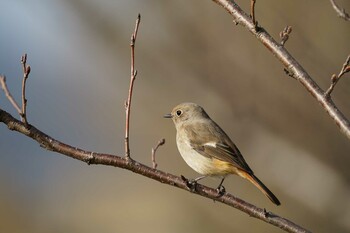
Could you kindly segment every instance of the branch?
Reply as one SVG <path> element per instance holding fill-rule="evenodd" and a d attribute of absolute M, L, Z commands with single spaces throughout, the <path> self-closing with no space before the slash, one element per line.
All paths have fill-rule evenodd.
<path fill-rule="evenodd" d="M 347 21 L 350 21 L 350 17 L 348 13 L 344 10 L 346 9 L 341 8 L 336 4 L 334 0 L 330 0 L 330 1 L 332 5 L 332 6 L 336 12 L 338 16 L 338 17 L 342 18 Z"/>
<path fill-rule="evenodd" d="M 4 76 L 0 76 L 1 89 L 2 87 L 3 91 L 4 89 L 5 95 L 9 101 L 17 111 L 20 116 L 21 116 L 21 110 L 19 106 L 12 96 L 8 89 L 6 82 L 6 77 Z"/>
<path fill-rule="evenodd" d="M 340 79 L 345 73 L 350 72 L 350 55 L 349 55 L 346 60 L 342 67 L 342 68 L 338 75 L 334 74 L 332 75 L 331 80 L 331 84 L 327 91 L 325 92 L 325 96 L 326 98 L 330 98 L 330 95 L 334 88 L 337 83 Z"/>
<path fill-rule="evenodd" d="M 255 8 L 256 0 L 251 0 L 250 11 L 250 15 L 252 19 L 254 25 L 257 26 L 258 23 L 257 22 L 255 16 Z"/>
<path fill-rule="evenodd" d="M 139 25 L 141 18 L 140 14 L 138 14 L 138 17 L 136 21 L 134 32 L 131 37 L 130 48 L 131 46 L 131 73 L 130 84 L 127 101 L 125 102 L 126 114 L 126 118 L 125 139 L 125 157 L 129 159 L 130 159 L 129 135 L 129 133 L 130 112 L 132 95 L 133 87 L 137 72 L 134 67 L 135 61 L 134 51 L 135 49 L 135 44 Z"/>
<path fill-rule="evenodd" d="M 280 33 L 281 42 L 279 43 L 283 46 L 284 46 L 286 42 L 289 38 L 289 36 L 292 31 L 292 27 L 290 26 L 286 26 Z"/>
<path fill-rule="evenodd" d="M 40 146 L 48 150 L 59 153 L 84 162 L 88 164 L 95 164 L 111 166 L 122 168 L 163 183 L 169 185 L 188 191 L 187 183 L 180 177 L 160 170 L 154 169 L 138 162 L 125 157 L 88 151 L 71 146 L 57 140 L 44 133 L 35 127 L 28 124 L 27 128 L 24 123 L 16 119 L 11 115 L 0 108 L 0 122 L 3 122 L 11 130 L 16 131 L 29 137 L 38 142 Z M 253 205 L 228 193 L 226 193 L 218 197 L 217 190 L 200 184 L 197 184 L 195 190 L 192 190 L 193 193 L 233 207 L 247 214 L 252 217 L 259 219 L 278 227 L 288 232 L 310 232 L 287 219 L 286 219 L 266 210 Z"/>
<path fill-rule="evenodd" d="M 27 58 L 27 54 L 24 54 L 21 58 L 21 62 L 23 71 L 22 90 L 22 108 L 20 108 L 8 89 L 6 82 L 6 77 L 4 76 L 0 76 L 0 81 L 1 87 L 4 91 L 7 98 L 12 105 L 17 111 L 21 118 L 22 122 L 26 125 L 28 124 L 26 114 L 27 99 L 25 98 L 26 82 L 28 78 L 31 68 L 30 66 L 26 64 Z"/>
<path fill-rule="evenodd" d="M 275 41 L 265 29 L 261 27 L 257 28 L 252 22 L 249 16 L 232 0 L 211 0 L 213 1 L 228 11 L 233 17 L 235 22 L 240 24 L 247 29 L 270 51 L 283 65 L 288 72 L 288 75 L 295 77 L 317 101 L 331 118 L 339 128 L 342 133 L 350 140 L 350 122 L 337 107 L 334 103 L 331 98 L 326 98 L 325 93 L 310 76 L 305 70 L 291 55 L 284 47 Z"/>
<path fill-rule="evenodd" d="M 160 146 L 164 145 L 165 144 L 165 140 L 164 138 L 160 140 L 159 140 L 157 144 L 153 149 L 152 147 L 152 157 L 151 155 L 152 161 L 152 166 L 155 170 L 157 168 L 158 164 L 157 165 L 155 157 L 156 153 L 156 152 Z"/>
<path fill-rule="evenodd" d="M 27 58 L 27 54 L 24 54 L 21 58 L 22 67 L 23 71 L 22 89 L 22 108 L 21 115 L 20 113 L 23 122 L 26 126 L 28 124 L 27 120 L 26 109 L 27 104 L 27 100 L 25 96 L 26 86 L 26 82 L 28 78 L 31 68 L 30 66 L 26 64 Z"/>

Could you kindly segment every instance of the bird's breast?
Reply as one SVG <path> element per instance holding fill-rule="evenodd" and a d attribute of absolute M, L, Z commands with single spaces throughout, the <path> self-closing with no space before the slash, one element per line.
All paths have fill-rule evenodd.
<path fill-rule="evenodd" d="M 203 175 L 222 176 L 226 175 L 230 173 L 231 167 L 228 163 L 209 157 L 203 155 L 194 150 L 190 143 L 190 141 L 186 135 L 181 135 L 177 134 L 176 140 L 178 149 L 182 157 L 189 166 L 198 173 Z"/>

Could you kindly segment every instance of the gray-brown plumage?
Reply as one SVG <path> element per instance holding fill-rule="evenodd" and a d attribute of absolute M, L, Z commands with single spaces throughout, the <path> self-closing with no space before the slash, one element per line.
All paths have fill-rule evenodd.
<path fill-rule="evenodd" d="M 280 205 L 279 201 L 275 195 L 256 177 L 239 150 L 227 135 L 208 115 L 203 108 L 196 104 L 192 103 L 182 103 L 174 108 L 170 114 L 164 116 L 168 118 L 172 118 L 177 131 L 176 141 L 180 154 L 188 165 L 197 172 L 205 176 L 221 176 L 223 179 L 220 185 L 220 187 L 225 177 L 230 174 L 236 174 L 248 180 L 258 188 L 276 205 Z M 201 177 L 195 180 L 203 178 Z"/>

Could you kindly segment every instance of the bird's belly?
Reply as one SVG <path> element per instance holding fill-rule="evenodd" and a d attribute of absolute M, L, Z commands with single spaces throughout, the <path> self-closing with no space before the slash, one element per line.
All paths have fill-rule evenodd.
<path fill-rule="evenodd" d="M 228 168 L 224 162 L 208 157 L 202 155 L 192 148 L 188 143 L 177 140 L 177 146 L 180 153 L 182 157 L 189 166 L 198 173 L 203 175 L 218 176 L 224 176 L 228 174 L 229 173 L 231 173 Z"/>

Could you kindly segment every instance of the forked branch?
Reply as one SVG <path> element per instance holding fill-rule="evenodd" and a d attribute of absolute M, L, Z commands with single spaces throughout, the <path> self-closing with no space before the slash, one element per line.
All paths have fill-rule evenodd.
<path fill-rule="evenodd" d="M 334 74 L 332 75 L 331 80 L 331 84 L 327 91 L 325 92 L 325 96 L 326 98 L 330 98 L 330 94 L 331 94 L 335 86 L 340 79 L 345 73 L 350 72 L 350 55 L 349 55 L 346 60 L 342 67 L 342 68 L 338 75 Z"/>
<path fill-rule="evenodd" d="M 234 22 L 238 23 L 247 29 L 270 51 L 283 65 L 289 76 L 293 77 L 300 82 L 322 107 L 339 128 L 342 133 L 350 140 L 350 122 L 337 107 L 334 103 L 331 98 L 326 98 L 325 93 L 298 62 L 286 49 L 285 47 L 280 45 L 265 29 L 259 26 L 259 31 L 256 27 L 247 14 L 232 0 L 211 0 L 226 9 L 233 18 Z"/>
<path fill-rule="evenodd" d="M 0 79 L 1 87 L 5 93 L 5 95 L 9 101 L 16 110 L 21 117 L 21 109 L 11 94 L 7 86 L 6 81 L 6 77 L 4 76 L 0 76 Z"/>
<path fill-rule="evenodd" d="M 27 104 L 27 100 L 25 96 L 26 92 L 26 82 L 29 76 L 30 70 L 31 72 L 31 68 L 30 66 L 26 64 L 27 58 L 27 54 L 25 54 L 21 57 L 22 71 L 23 69 L 22 89 L 22 107 L 20 108 L 18 104 L 13 97 L 10 92 L 7 86 L 6 81 L 6 77 L 4 76 L 0 76 L 0 81 L 1 87 L 5 93 L 5 95 L 9 101 L 16 110 L 20 116 L 22 121 L 25 125 L 28 125 L 26 111 Z"/>

